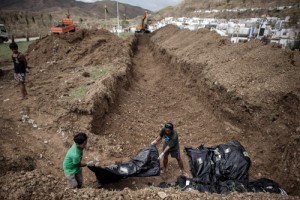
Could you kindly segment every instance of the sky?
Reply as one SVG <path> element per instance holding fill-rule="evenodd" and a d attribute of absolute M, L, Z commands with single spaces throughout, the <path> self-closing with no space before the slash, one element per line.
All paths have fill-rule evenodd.
<path fill-rule="evenodd" d="M 130 4 L 135 6 L 139 6 L 140 7 L 145 8 L 152 11 L 157 11 L 165 7 L 169 6 L 173 6 L 180 3 L 180 2 L 184 0 L 118 0 L 118 2 Z M 79 1 L 86 2 L 90 2 L 101 1 L 99 0 L 76 0 Z"/>

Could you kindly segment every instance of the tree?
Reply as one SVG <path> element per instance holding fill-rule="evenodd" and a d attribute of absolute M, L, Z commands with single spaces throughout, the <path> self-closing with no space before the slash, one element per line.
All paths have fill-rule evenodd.
<path fill-rule="evenodd" d="M 25 21 L 27 26 L 29 26 L 30 22 L 29 24 L 28 16 L 26 15 L 25 15 Z"/>
<path fill-rule="evenodd" d="M 0 23 L 1 21 L 4 25 L 6 22 L 6 21 L 5 17 L 0 17 Z"/>
<path fill-rule="evenodd" d="M 124 28 L 128 26 L 129 24 L 129 22 L 127 20 L 126 14 L 123 14 L 123 19 L 121 23 L 122 27 Z"/>
<path fill-rule="evenodd" d="M 207 6 L 207 9 L 210 10 L 211 8 L 211 4 L 210 2 Z"/>
<path fill-rule="evenodd" d="M 17 21 L 19 21 L 19 18 L 17 14 L 14 15 L 14 20 Z"/>
<path fill-rule="evenodd" d="M 121 23 L 122 24 L 122 28 L 123 26 L 124 28 L 128 26 L 129 24 L 129 22 L 125 19 L 123 19 Z"/>
<path fill-rule="evenodd" d="M 67 12 L 66 16 L 69 20 L 70 16 L 70 13 L 68 8 L 68 14 Z"/>
<path fill-rule="evenodd" d="M 41 19 L 43 26 L 47 26 L 46 25 L 44 21 L 44 16 L 42 12 L 41 14 Z"/>
<path fill-rule="evenodd" d="M 25 16 L 26 25 L 27 29 L 26 30 L 26 40 L 29 41 L 29 31 L 30 23 L 29 22 L 27 12 Z"/>
<path fill-rule="evenodd" d="M 50 25 L 52 25 L 53 17 L 51 14 L 48 15 L 49 19 Z"/>

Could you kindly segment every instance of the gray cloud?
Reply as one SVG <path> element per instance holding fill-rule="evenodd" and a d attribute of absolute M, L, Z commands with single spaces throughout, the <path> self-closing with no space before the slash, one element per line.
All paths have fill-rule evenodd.
<path fill-rule="evenodd" d="M 147 0 L 143 1 L 139 0 L 118 0 L 119 2 L 124 3 L 125 3 L 137 6 L 148 9 L 154 11 L 156 11 L 167 6 L 172 6 L 177 4 L 181 2 L 183 0 Z M 77 0 L 75 1 L 89 2 L 102 1 L 100 0 Z"/>

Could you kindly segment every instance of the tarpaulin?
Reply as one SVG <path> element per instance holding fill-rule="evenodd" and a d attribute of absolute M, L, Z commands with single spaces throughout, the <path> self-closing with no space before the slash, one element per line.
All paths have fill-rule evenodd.
<path fill-rule="evenodd" d="M 280 188 L 279 184 L 275 182 L 272 180 L 266 178 L 262 178 L 257 180 L 233 180 L 219 181 L 212 184 L 208 184 L 200 183 L 195 180 L 195 178 L 188 178 L 184 176 L 177 177 L 177 181 L 175 185 L 169 184 L 164 182 L 164 185 L 167 185 L 169 187 L 175 187 L 179 186 L 182 190 L 197 190 L 201 192 L 206 192 L 222 194 L 228 194 L 232 192 L 244 193 L 247 192 L 252 192 L 256 193 L 261 192 L 266 192 L 279 194 L 283 195 L 287 195 L 287 193 L 281 188 Z M 162 183 L 158 186 L 160 187 L 163 185 Z"/>
<path fill-rule="evenodd" d="M 189 163 L 193 177 L 196 178 L 199 183 L 212 184 L 218 181 L 229 180 L 248 180 L 248 171 L 251 164 L 250 158 L 242 145 L 237 141 L 233 140 L 226 144 L 222 144 L 212 147 L 204 147 L 204 145 L 200 145 L 199 147 L 194 149 L 190 147 L 185 147 L 185 151 L 189 159 Z"/>
<path fill-rule="evenodd" d="M 139 177 L 160 176 L 160 162 L 158 159 L 158 152 L 156 146 L 152 145 L 147 147 L 142 150 L 131 160 L 127 162 L 115 164 L 108 166 L 103 167 L 93 166 L 88 168 L 95 173 L 98 182 L 102 184 L 114 182 L 128 177 Z"/>
<path fill-rule="evenodd" d="M 201 144 L 198 148 L 185 147 L 185 151 L 189 159 L 189 165 L 193 178 L 188 178 L 184 176 L 177 177 L 177 181 L 174 185 L 169 183 L 163 182 L 157 186 L 162 188 L 173 187 L 179 187 L 183 190 L 197 190 L 201 192 L 206 192 L 224 194 L 228 194 L 232 192 L 265 192 L 276 193 L 284 195 L 287 195 L 285 191 L 275 182 L 266 178 L 262 178 L 258 180 L 248 180 L 248 173 L 251 163 L 249 156 L 244 147 L 237 141 L 233 140 L 225 144 L 221 144 L 211 147 L 205 147 Z"/>

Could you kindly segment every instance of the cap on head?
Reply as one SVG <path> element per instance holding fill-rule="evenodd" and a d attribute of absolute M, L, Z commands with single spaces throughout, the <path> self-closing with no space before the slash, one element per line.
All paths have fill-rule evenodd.
<path fill-rule="evenodd" d="M 12 43 L 10 43 L 9 46 L 10 49 L 18 49 L 18 45 L 14 42 Z"/>
<path fill-rule="evenodd" d="M 87 139 L 88 138 L 86 134 L 81 132 L 77 134 L 73 137 L 75 138 L 73 139 L 76 144 L 80 145 L 84 143 Z"/>
<path fill-rule="evenodd" d="M 167 122 L 169 123 L 166 123 L 164 127 L 167 129 L 170 129 L 172 132 L 173 128 L 173 124 L 171 122 Z"/>

